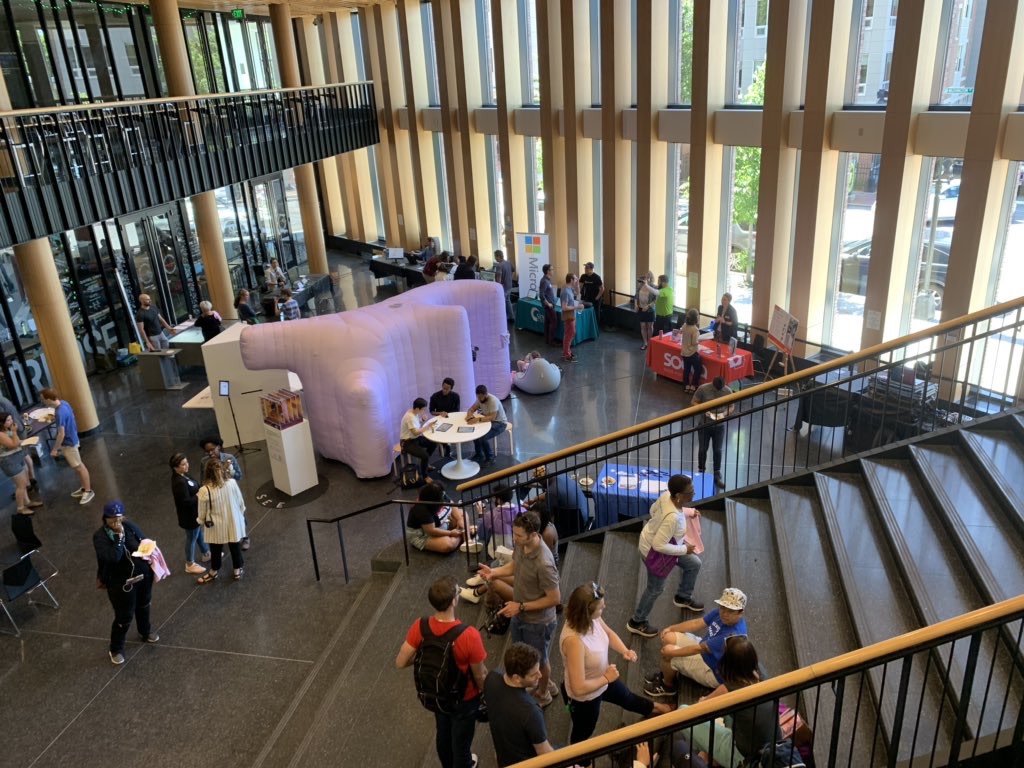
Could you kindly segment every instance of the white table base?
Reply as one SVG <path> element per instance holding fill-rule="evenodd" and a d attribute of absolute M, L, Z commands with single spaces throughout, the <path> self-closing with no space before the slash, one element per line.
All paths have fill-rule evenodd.
<path fill-rule="evenodd" d="M 456 443 L 456 460 L 444 465 L 441 470 L 442 475 L 449 479 L 456 480 L 467 479 L 479 473 L 480 467 L 478 463 L 467 459 L 463 459 L 462 452 L 462 447 L 463 443 Z"/>

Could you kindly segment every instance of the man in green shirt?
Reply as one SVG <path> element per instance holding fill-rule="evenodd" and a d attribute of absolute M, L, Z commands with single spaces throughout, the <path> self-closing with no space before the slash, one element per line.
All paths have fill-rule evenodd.
<path fill-rule="evenodd" d="M 656 316 L 654 330 L 656 334 L 670 331 L 672 327 L 672 320 L 674 308 L 674 294 L 673 290 L 669 284 L 669 278 L 665 275 L 660 275 L 658 279 L 658 295 L 655 304 Z"/>

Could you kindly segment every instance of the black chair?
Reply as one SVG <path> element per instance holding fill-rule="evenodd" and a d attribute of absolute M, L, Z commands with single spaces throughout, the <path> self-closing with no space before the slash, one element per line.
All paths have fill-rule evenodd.
<path fill-rule="evenodd" d="M 767 365 L 769 365 L 771 352 L 767 349 L 765 337 L 761 334 L 755 334 L 751 350 L 752 358 L 752 362 L 755 374 L 759 374 L 762 381 L 766 380 L 767 376 Z"/>
<path fill-rule="evenodd" d="M 59 609 L 59 604 L 46 585 L 47 581 L 58 574 L 57 569 L 49 559 L 38 550 L 32 550 L 15 559 L 9 559 L 3 568 L 0 586 L 0 607 L 6 615 L 13 628 L 15 637 L 20 637 L 21 633 L 8 608 L 9 604 L 22 597 L 27 597 L 29 603 L 37 603 L 30 596 L 37 590 L 42 588 L 54 609 Z M 32 559 L 33 556 L 45 563 L 47 576 L 41 575 Z M 13 634 L 6 630 L 4 634 Z"/>

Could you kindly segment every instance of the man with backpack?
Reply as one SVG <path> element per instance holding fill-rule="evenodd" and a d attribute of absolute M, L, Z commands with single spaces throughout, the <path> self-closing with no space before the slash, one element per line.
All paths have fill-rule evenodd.
<path fill-rule="evenodd" d="M 425 708 L 434 713 L 436 724 L 436 749 L 442 768 L 475 768 L 478 759 L 471 751 L 483 685 L 487 672 L 484 662 L 486 654 L 479 631 L 456 618 L 455 611 L 459 595 L 458 581 L 452 576 L 444 576 L 434 582 L 428 592 L 428 599 L 435 612 L 432 617 L 423 617 L 413 623 L 396 658 L 397 668 L 414 667 L 414 679 L 418 697 Z"/>

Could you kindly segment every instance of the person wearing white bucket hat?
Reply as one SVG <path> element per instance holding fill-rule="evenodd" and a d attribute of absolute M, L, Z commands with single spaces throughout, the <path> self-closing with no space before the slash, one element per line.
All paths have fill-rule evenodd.
<path fill-rule="evenodd" d="M 718 670 L 729 636 L 747 635 L 747 627 L 743 614 L 747 604 L 747 595 L 737 588 L 729 587 L 724 590 L 720 598 L 714 601 L 718 607 L 699 618 L 669 626 L 661 632 L 662 643 L 660 671 L 646 678 L 644 692 L 655 697 L 674 697 L 676 693 L 675 679 L 677 672 L 708 688 L 715 688 L 722 683 Z M 707 629 L 702 638 L 693 633 Z"/>

